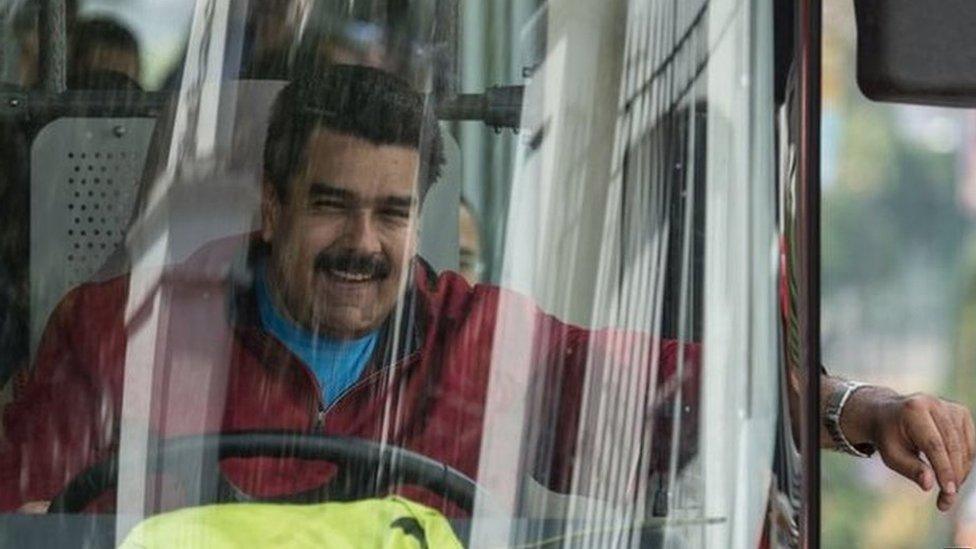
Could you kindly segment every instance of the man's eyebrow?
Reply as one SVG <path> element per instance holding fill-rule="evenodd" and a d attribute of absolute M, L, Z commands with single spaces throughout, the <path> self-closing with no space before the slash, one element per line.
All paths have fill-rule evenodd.
<path fill-rule="evenodd" d="M 411 196 L 388 196 L 379 200 L 384 206 L 391 207 L 408 209 L 413 207 L 417 201 Z"/>
<path fill-rule="evenodd" d="M 321 195 L 328 197 L 347 199 L 355 198 L 355 194 L 350 191 L 325 183 L 315 182 L 310 185 L 308 193 L 309 197 L 317 197 Z"/>

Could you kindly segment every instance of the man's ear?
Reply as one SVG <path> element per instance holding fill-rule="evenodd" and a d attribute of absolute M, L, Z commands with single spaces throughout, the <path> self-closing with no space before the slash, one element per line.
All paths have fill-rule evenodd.
<path fill-rule="evenodd" d="M 261 214 L 261 237 L 264 242 L 270 243 L 278 229 L 281 217 L 282 205 L 273 185 L 265 175 L 262 181 Z"/>

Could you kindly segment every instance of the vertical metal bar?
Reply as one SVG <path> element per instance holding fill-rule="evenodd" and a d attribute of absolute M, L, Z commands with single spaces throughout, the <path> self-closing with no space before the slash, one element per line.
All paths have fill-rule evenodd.
<path fill-rule="evenodd" d="M 802 429 L 804 473 L 803 497 L 804 501 L 801 529 L 804 548 L 817 548 L 820 544 L 820 368 L 821 360 L 820 337 L 820 106 L 821 100 L 821 39 L 822 9 L 821 0 L 799 0 L 797 23 L 800 107 L 799 183 L 798 221 L 801 269 L 801 278 L 798 313 L 802 316 L 803 369 L 806 374 Z"/>
<path fill-rule="evenodd" d="M 445 49 L 435 77 L 434 92 L 436 97 L 441 100 L 453 98 L 458 92 L 458 84 L 459 80 L 458 67 L 459 45 L 458 40 L 460 21 L 460 14 L 458 0 L 437 0 L 435 15 L 436 23 L 436 42 Z"/>
<path fill-rule="evenodd" d="M 67 52 L 67 17 L 66 0 L 44 0 L 43 8 L 41 12 L 39 40 L 41 71 L 45 91 L 57 93 L 63 92 L 66 88 Z"/>

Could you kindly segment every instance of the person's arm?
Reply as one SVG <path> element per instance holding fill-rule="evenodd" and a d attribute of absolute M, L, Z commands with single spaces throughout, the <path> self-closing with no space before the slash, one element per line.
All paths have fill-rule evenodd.
<path fill-rule="evenodd" d="M 970 471 L 976 449 L 976 430 L 969 410 L 962 405 L 925 394 L 900 395 L 887 387 L 865 386 L 853 392 L 843 408 L 840 417 L 841 431 L 852 445 L 871 444 L 888 467 L 916 483 L 926 492 L 938 485 L 941 490 L 936 504 L 940 510 L 946 511 L 954 504 L 960 487 L 965 481 Z M 828 398 L 846 384 L 842 379 L 823 375 L 821 382 L 821 417 L 825 417 Z M 833 448 L 834 444 L 824 422 L 820 421 L 820 439 L 822 448 Z"/>
<path fill-rule="evenodd" d="M 91 376 L 77 361 L 71 333 L 80 327 L 75 305 L 70 294 L 53 313 L 39 347 L 34 368 L 26 385 L 3 411 L 3 425 L 6 437 L 0 444 L 0 512 L 16 511 L 30 513 L 42 513 L 46 511 L 48 501 L 76 474 L 95 461 L 112 436 L 113 408 L 99 391 Z"/>

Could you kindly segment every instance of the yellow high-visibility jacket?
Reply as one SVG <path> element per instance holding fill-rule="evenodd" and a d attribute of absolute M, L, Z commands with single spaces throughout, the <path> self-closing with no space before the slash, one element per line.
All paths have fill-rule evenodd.
<path fill-rule="evenodd" d="M 308 505 L 257 503 L 223 504 L 189 508 L 154 516 L 140 523 L 127 537 L 120 547 L 124 549 L 163 548 L 206 548 L 210 549 L 237 548 L 381 548 L 385 549 L 446 548 L 462 548 L 447 519 L 437 511 L 395 496 L 382 499 L 370 499 L 347 503 L 328 503 Z"/>

